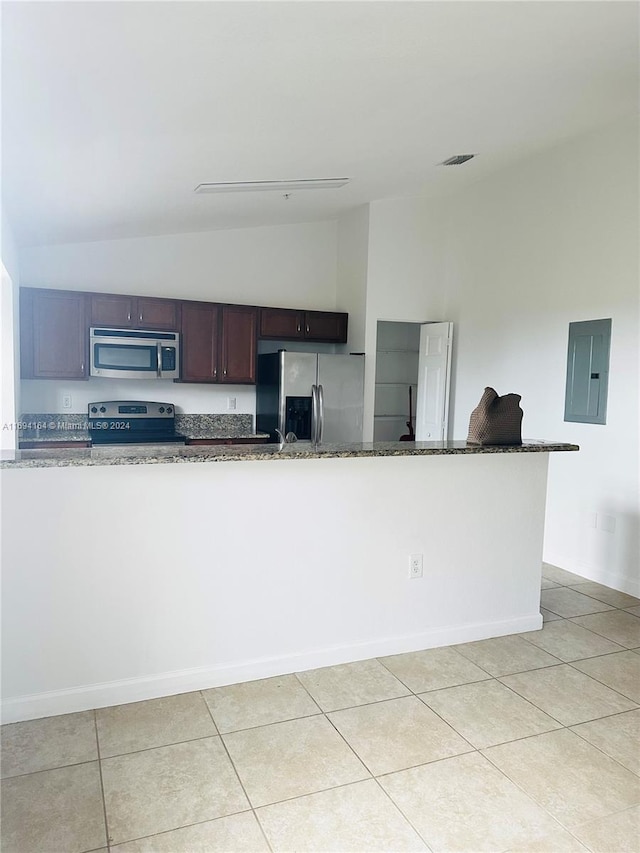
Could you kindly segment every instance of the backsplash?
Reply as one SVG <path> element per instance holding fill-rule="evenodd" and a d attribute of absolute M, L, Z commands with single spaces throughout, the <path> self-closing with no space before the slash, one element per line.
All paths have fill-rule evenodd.
<path fill-rule="evenodd" d="M 175 419 L 176 431 L 192 438 L 208 438 L 212 437 L 221 438 L 229 438 L 253 434 L 253 416 L 245 414 L 176 414 Z"/>
<path fill-rule="evenodd" d="M 67 413 L 38 413 L 25 413 L 20 416 L 18 433 L 19 439 L 80 440 L 88 440 L 88 422 L 87 415 Z"/>
<path fill-rule="evenodd" d="M 88 421 L 86 415 L 64 413 L 24 413 L 20 419 L 19 438 L 24 440 L 33 439 L 57 441 L 80 440 L 89 440 Z M 175 414 L 176 431 L 190 438 L 236 438 L 254 434 L 253 423 L 253 416 L 248 414 Z"/>

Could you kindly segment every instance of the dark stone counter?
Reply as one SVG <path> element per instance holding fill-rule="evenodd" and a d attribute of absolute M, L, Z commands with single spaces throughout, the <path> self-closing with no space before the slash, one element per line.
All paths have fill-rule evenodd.
<path fill-rule="evenodd" d="M 313 445 L 301 442 L 285 445 L 281 448 L 278 444 L 265 444 L 230 446 L 184 446 L 166 445 L 53 449 L 44 449 L 3 452 L 0 458 L 0 468 L 82 467 L 93 466 L 249 461 L 280 461 L 306 459 L 440 455 L 464 455 L 565 452 L 580 450 L 575 444 L 528 440 L 521 445 L 505 446 L 486 446 L 468 445 L 463 441 L 431 442 L 385 442 Z"/>

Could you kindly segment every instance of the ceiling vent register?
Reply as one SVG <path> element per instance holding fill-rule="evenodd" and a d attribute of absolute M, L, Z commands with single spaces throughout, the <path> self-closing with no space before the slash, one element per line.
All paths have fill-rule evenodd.
<path fill-rule="evenodd" d="M 456 165 L 460 165 L 474 158 L 476 156 L 473 154 L 461 154 L 449 158 L 440 164 L 446 166 Z"/>

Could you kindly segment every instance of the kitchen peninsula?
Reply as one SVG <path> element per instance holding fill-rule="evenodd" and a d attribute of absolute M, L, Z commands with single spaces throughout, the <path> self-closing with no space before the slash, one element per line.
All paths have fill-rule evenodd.
<path fill-rule="evenodd" d="M 1 458 L 4 662 L 3 707 L 5 722 L 116 704 L 368 658 L 540 629 L 539 599 L 548 460 L 550 452 L 578 450 L 575 445 L 531 441 L 515 447 L 469 447 L 463 442 L 422 444 L 404 443 L 322 446 L 284 445 L 126 450 L 121 448 L 19 451 Z M 410 555 L 423 554 L 423 577 L 409 578 Z"/>

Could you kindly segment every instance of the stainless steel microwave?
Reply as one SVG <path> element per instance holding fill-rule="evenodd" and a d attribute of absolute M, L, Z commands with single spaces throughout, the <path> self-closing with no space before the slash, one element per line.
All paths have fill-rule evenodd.
<path fill-rule="evenodd" d="M 179 379 L 180 367 L 179 334 L 175 332 L 143 331 L 91 327 L 90 332 L 90 375 L 98 377 L 142 379 Z"/>

